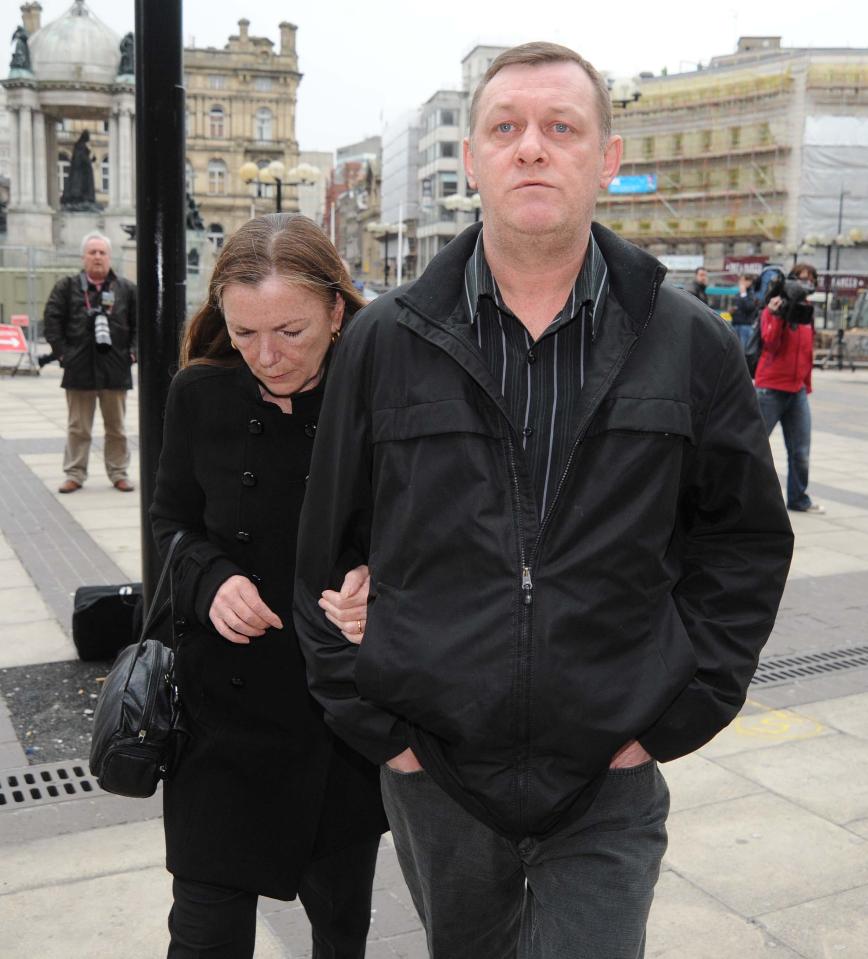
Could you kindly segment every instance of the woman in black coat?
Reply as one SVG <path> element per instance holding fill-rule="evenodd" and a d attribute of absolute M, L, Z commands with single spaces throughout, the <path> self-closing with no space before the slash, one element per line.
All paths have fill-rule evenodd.
<path fill-rule="evenodd" d="M 173 568 L 178 681 L 191 734 L 175 775 L 164 787 L 164 813 L 168 868 L 173 874 L 174 904 L 169 918 L 171 959 L 206 956 L 244 959 L 253 955 L 257 896 L 301 900 L 313 926 L 314 958 L 353 959 L 364 956 L 378 839 L 385 828 L 376 768 L 331 735 L 309 693 L 291 616 L 297 530 L 329 353 L 344 323 L 363 304 L 331 244 L 319 228 L 304 217 L 280 214 L 252 219 L 226 242 L 211 278 L 209 301 L 189 323 L 182 350 L 182 367 L 169 390 L 163 447 L 151 513 L 155 535 L 163 552 L 177 529 L 191 531 L 181 542 Z M 367 571 L 347 559 L 343 589 L 324 598 L 325 613 L 349 641 L 359 641 L 364 629 Z"/>

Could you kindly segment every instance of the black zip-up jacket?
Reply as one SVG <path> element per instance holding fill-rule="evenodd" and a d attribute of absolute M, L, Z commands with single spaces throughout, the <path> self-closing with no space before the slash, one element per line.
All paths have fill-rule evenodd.
<path fill-rule="evenodd" d="M 337 733 L 375 762 L 385 762 L 410 745 L 431 777 L 478 818 L 510 838 L 548 834 L 588 809 L 615 751 L 634 737 L 660 762 L 700 748 L 736 716 L 775 618 L 794 542 L 762 422 L 737 338 L 721 320 L 689 294 L 661 282 L 665 271 L 655 259 L 595 224 L 593 232 L 609 267 L 610 287 L 604 314 L 588 356 L 575 447 L 546 516 L 539 519 L 521 447 L 497 387 L 479 354 L 461 333 L 463 276 L 479 227 L 472 227 L 448 245 L 414 284 L 379 298 L 355 319 L 336 354 L 320 418 L 299 536 L 294 614 L 312 688 Z M 340 586 L 333 571 L 343 550 L 354 544 L 369 556 L 373 594 L 363 643 L 353 646 L 328 624 L 316 602 L 324 586 Z"/>

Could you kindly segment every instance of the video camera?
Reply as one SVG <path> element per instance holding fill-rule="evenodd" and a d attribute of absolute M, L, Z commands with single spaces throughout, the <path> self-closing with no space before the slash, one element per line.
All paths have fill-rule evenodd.
<path fill-rule="evenodd" d="M 781 297 L 781 304 L 773 313 L 782 317 L 793 331 L 799 325 L 813 325 L 814 315 L 813 305 L 807 299 L 811 291 L 798 280 L 791 277 L 785 278 L 781 277 L 769 283 L 764 297 L 766 305 L 775 297 Z"/>

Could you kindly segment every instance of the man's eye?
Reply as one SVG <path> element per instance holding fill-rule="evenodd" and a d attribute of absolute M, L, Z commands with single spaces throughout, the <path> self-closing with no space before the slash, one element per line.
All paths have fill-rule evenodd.
<path fill-rule="evenodd" d="M 553 128 L 556 133 L 565 133 L 569 132 L 570 128 L 568 124 L 561 122 L 557 122 L 553 124 Z"/>
<path fill-rule="evenodd" d="M 505 133 L 511 132 L 514 128 L 514 124 L 512 122 L 506 121 L 505 122 L 499 123 L 497 127 L 498 132 Z"/>

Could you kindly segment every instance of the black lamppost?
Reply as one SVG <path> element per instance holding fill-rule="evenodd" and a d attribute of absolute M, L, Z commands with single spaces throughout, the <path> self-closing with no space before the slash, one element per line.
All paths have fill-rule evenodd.
<path fill-rule="evenodd" d="M 287 171 L 281 160 L 275 160 L 261 168 L 255 163 L 247 160 L 238 171 L 245 183 L 250 184 L 254 182 L 265 185 L 275 185 L 275 195 L 276 201 L 275 212 L 282 213 L 283 199 L 283 185 L 292 186 L 311 185 L 318 179 L 320 172 L 317 168 L 309 164 L 301 164 Z"/>
<path fill-rule="evenodd" d="M 389 241 L 391 237 L 399 238 L 401 233 L 401 229 L 399 224 L 391 224 L 379 222 L 373 222 L 366 225 L 366 230 L 378 239 L 384 241 L 384 257 L 383 280 L 384 286 L 388 287 L 389 277 Z M 397 256 L 401 256 L 400 249 Z"/>

